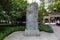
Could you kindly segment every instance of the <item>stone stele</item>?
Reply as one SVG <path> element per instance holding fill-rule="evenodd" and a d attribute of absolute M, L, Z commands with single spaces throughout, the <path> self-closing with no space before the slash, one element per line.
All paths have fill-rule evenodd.
<path fill-rule="evenodd" d="M 34 2 L 30 4 L 27 8 L 26 14 L 27 12 L 26 17 L 26 29 L 24 33 L 25 36 L 40 36 L 38 28 L 38 4 Z"/>

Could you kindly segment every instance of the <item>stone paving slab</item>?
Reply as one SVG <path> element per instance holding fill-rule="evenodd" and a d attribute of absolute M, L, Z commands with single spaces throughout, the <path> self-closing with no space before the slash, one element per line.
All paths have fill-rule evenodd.
<path fill-rule="evenodd" d="M 56 38 L 57 36 L 59 40 L 60 40 L 60 26 L 55 25 L 51 25 L 52 29 L 53 27 L 54 33 L 56 36 Z"/>
<path fill-rule="evenodd" d="M 52 33 L 40 32 L 40 36 L 24 36 L 23 33 L 25 32 L 21 31 L 16 31 L 18 32 L 15 32 L 6 37 L 4 40 L 58 40 L 58 39 L 54 33 Z"/>

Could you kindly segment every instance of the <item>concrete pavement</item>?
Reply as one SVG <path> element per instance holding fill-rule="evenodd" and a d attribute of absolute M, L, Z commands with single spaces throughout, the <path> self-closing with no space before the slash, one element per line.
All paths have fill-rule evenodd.
<path fill-rule="evenodd" d="M 4 40 L 58 40 L 58 39 L 54 33 L 52 33 L 40 32 L 40 36 L 24 36 L 23 33 L 25 32 L 21 31 L 16 31 L 18 32 L 15 32 L 6 37 Z"/>
<path fill-rule="evenodd" d="M 60 26 L 55 25 L 51 25 L 52 29 L 53 27 L 54 33 L 58 39 L 59 40 L 60 40 Z"/>

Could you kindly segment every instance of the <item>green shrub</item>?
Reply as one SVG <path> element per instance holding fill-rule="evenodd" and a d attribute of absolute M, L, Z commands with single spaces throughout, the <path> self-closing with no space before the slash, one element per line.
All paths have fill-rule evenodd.
<path fill-rule="evenodd" d="M 57 26 L 60 26 L 60 23 L 56 23 Z"/>
<path fill-rule="evenodd" d="M 24 31 L 25 30 L 25 26 L 11 26 L 11 27 L 9 26 L 8 27 L 0 27 L 0 28 L 2 31 L 0 31 L 0 40 L 3 40 L 7 36 L 13 32 L 15 32 L 15 31 Z M 3 29 L 5 29 L 3 30 Z M 2 28 L 2 29 L 1 28 Z"/>
<path fill-rule="evenodd" d="M 52 28 L 48 25 L 39 25 L 39 30 L 41 31 L 50 32 L 48 33 L 53 33 L 53 32 Z"/>

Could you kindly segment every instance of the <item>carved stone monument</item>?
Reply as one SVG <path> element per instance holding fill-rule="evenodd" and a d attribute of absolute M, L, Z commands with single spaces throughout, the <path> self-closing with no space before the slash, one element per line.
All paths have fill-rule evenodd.
<path fill-rule="evenodd" d="M 27 12 L 26 17 L 26 27 L 25 34 L 23 35 L 30 36 L 39 36 L 40 34 L 39 35 L 38 24 L 38 4 L 34 2 L 30 4 L 27 8 L 26 14 Z"/>

